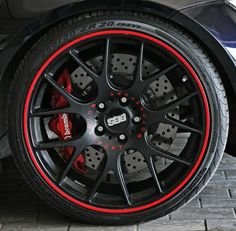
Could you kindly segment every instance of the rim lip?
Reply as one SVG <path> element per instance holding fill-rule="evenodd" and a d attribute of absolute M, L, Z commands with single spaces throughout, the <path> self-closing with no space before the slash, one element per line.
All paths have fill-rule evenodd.
<path fill-rule="evenodd" d="M 189 181 L 197 170 L 201 163 L 205 155 L 207 148 L 210 135 L 210 125 L 211 121 L 210 116 L 210 112 L 208 100 L 203 86 L 197 74 L 193 68 L 190 64 L 182 55 L 169 45 L 162 41 L 156 38 L 146 34 L 140 32 L 125 30 L 104 30 L 102 31 L 89 33 L 89 34 L 82 36 L 69 42 L 63 46 L 47 59 L 41 67 L 35 76 L 29 88 L 25 101 L 23 115 L 23 134 L 26 147 L 28 151 L 29 156 L 34 166 L 40 175 L 44 180 L 48 186 L 65 199 L 77 205 L 90 210 L 98 212 L 113 214 L 131 213 L 145 210 L 160 204 L 164 202 L 173 196 L 181 190 Z M 59 55 L 64 51 L 70 47 L 84 40 L 99 36 L 103 36 L 105 35 L 124 35 L 136 37 L 148 40 L 162 47 L 168 51 L 173 55 L 185 66 L 192 76 L 197 84 L 199 88 L 202 98 L 204 104 L 206 124 L 205 129 L 205 136 L 201 151 L 197 160 L 195 164 L 192 169 L 183 181 L 175 188 L 170 192 L 163 197 L 155 201 L 148 204 L 136 207 L 124 209 L 110 209 L 93 206 L 80 201 L 67 194 L 60 189 L 46 174 L 40 166 L 34 153 L 31 146 L 30 136 L 28 130 L 28 116 L 29 108 L 31 101 L 31 96 L 35 88 L 35 86 L 41 76 L 43 72 L 52 61 Z"/>

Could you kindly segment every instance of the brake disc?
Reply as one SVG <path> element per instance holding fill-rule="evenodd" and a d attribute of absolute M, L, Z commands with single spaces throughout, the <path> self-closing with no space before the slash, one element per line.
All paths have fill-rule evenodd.
<path fill-rule="evenodd" d="M 148 88 L 153 94 L 156 100 L 156 103 L 160 106 L 164 105 L 176 99 L 177 99 L 174 89 L 167 77 L 163 75 L 162 77 L 150 84 Z M 176 136 L 177 128 L 170 125 L 164 124 L 159 124 L 156 128 L 154 133 L 152 139 L 153 144 L 165 150 L 169 150 Z M 126 54 L 117 54 L 112 55 L 111 67 L 110 72 L 113 73 L 126 73 L 132 75 L 135 71 L 136 63 L 137 59 L 135 56 Z M 147 167 L 144 158 L 142 154 L 133 150 L 129 150 L 124 153 L 123 159 L 125 171 L 127 173 L 132 173 L 140 171 Z M 102 149 L 100 150 L 91 146 L 85 150 L 86 162 L 86 167 L 95 170 L 97 170 L 101 164 L 104 158 L 105 154 Z M 82 90 L 87 86 L 93 81 L 81 67 L 79 67 L 71 74 L 72 82 L 75 86 Z M 101 70 L 102 60 L 102 56 L 93 58 L 87 61 L 87 65 L 91 68 L 95 70 Z M 158 67 L 146 60 L 144 62 L 144 70 L 143 75 L 147 76 L 154 72 L 158 70 Z M 171 112 L 171 116 L 176 119 L 179 119 L 179 113 L 178 108 L 173 112 Z M 162 164 L 162 158 L 157 158 L 156 162 L 160 165 L 158 169 L 165 168 Z"/>

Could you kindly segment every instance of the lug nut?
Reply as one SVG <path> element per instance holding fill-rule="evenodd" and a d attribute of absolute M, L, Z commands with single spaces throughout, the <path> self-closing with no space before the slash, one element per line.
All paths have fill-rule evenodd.
<path fill-rule="evenodd" d="M 127 141 L 127 138 L 125 134 L 121 134 L 118 136 L 118 140 L 123 143 Z"/>
<path fill-rule="evenodd" d="M 95 132 L 95 133 L 99 135 L 103 135 L 104 133 L 104 127 L 100 125 L 96 127 Z"/>
<path fill-rule="evenodd" d="M 105 104 L 101 102 L 101 104 L 100 102 L 97 106 L 97 109 L 100 111 L 104 111 L 105 109 Z"/>
<path fill-rule="evenodd" d="M 135 116 L 133 119 L 133 122 L 136 123 L 140 123 L 141 122 L 141 118 L 139 116 Z"/>
<path fill-rule="evenodd" d="M 128 99 L 126 97 L 122 97 L 120 100 L 120 103 L 123 105 L 127 105 L 128 103 Z"/>

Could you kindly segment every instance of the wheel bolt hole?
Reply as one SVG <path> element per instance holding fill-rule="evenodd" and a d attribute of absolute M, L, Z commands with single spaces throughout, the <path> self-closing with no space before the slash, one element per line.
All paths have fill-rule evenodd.
<path fill-rule="evenodd" d="M 127 142 L 127 136 L 124 134 L 120 134 L 120 136 L 119 134 L 117 138 L 120 143 L 124 143 L 123 144 Z"/>
<path fill-rule="evenodd" d="M 129 105 L 128 104 L 128 98 L 124 97 L 123 96 L 120 100 L 120 104 L 123 106 Z"/>
<path fill-rule="evenodd" d="M 95 131 L 96 135 L 100 136 L 104 134 L 105 132 L 105 130 L 103 126 L 99 125 L 95 128 Z"/>
<path fill-rule="evenodd" d="M 100 111 L 105 111 L 106 107 L 106 105 L 102 102 L 97 105 L 97 110 Z"/>
<path fill-rule="evenodd" d="M 142 120 L 142 118 L 138 116 L 134 116 L 133 119 L 133 123 L 135 124 L 139 124 Z"/>

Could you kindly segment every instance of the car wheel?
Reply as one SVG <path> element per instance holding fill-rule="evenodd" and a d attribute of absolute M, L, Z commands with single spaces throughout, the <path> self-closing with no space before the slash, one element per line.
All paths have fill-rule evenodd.
<path fill-rule="evenodd" d="M 13 150 L 16 163 L 30 185 L 45 201 L 65 214 L 90 223 L 116 225 L 137 223 L 159 218 L 173 211 L 194 198 L 211 178 L 221 160 L 227 140 L 228 128 L 228 107 L 224 88 L 216 68 L 202 47 L 189 35 L 180 28 L 167 21 L 140 13 L 117 11 L 99 11 L 69 19 L 51 29 L 28 51 L 16 72 L 9 97 L 10 101 L 8 126 L 10 143 Z"/>

